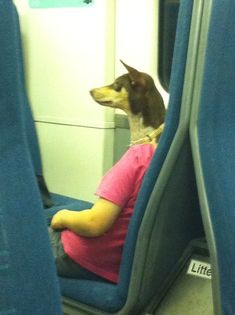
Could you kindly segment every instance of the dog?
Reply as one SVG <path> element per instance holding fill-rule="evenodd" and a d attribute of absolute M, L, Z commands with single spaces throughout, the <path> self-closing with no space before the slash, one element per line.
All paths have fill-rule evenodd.
<path fill-rule="evenodd" d="M 163 100 L 154 83 L 152 77 L 129 66 L 120 60 L 128 72 L 128 73 L 119 77 L 110 85 L 98 88 L 95 88 L 90 91 L 92 98 L 98 103 L 102 105 L 123 110 L 127 115 L 130 127 L 131 145 L 151 142 L 157 138 L 157 141 L 163 129 L 165 113 L 166 112 Z"/>

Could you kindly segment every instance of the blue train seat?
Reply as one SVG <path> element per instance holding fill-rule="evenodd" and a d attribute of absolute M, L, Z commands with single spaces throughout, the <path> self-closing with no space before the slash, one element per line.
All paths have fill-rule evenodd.
<path fill-rule="evenodd" d="M 170 87 L 170 99 L 165 124 L 165 128 L 160 140 L 158 147 L 148 170 L 146 174 L 137 199 L 133 216 L 130 223 L 123 253 L 118 284 L 112 284 L 103 282 L 60 278 L 61 291 L 63 296 L 64 310 L 66 314 L 141 314 L 155 294 L 160 294 L 169 281 L 169 277 L 175 275 L 180 260 L 186 248 L 192 239 L 203 236 L 204 234 L 199 207 L 189 134 L 190 102 L 186 102 L 183 108 L 181 109 L 183 87 L 185 78 L 185 71 L 192 12 L 193 1 L 181 1 Z M 193 75 L 189 66 L 187 80 L 193 83 Z M 188 85 L 185 90 L 187 95 Z M 197 21 L 198 16 L 193 20 Z M 194 28 L 193 33 L 197 33 Z"/>
<path fill-rule="evenodd" d="M 0 314 L 5 315 L 12 314 L 23 315 L 27 314 L 48 315 L 62 315 L 61 301 L 58 280 L 49 241 L 46 222 L 44 217 L 42 204 L 35 178 L 31 157 L 27 146 L 22 114 L 24 98 L 22 94 L 23 86 L 20 77 L 20 65 L 18 57 L 19 51 L 17 43 L 17 34 L 16 30 L 18 23 L 15 8 L 10 1 L 0 0 L 0 40 L 1 44 L 0 55 L 0 169 L 0 276 L 1 289 L 0 298 Z"/>
<path fill-rule="evenodd" d="M 19 64 L 18 70 L 20 79 L 22 82 L 23 111 L 23 121 L 29 149 L 31 155 L 36 176 L 40 177 L 41 180 L 43 180 L 43 189 L 45 184 L 43 173 L 42 160 L 41 162 L 40 150 L 36 131 L 31 109 L 28 98 L 27 92 L 25 87 L 24 63 L 23 59 L 21 37 L 19 20 L 17 10 L 16 12 L 16 17 L 17 21 L 14 26 L 16 34 L 15 36 L 16 44 L 18 48 L 18 54 L 17 56 Z M 80 200 L 66 196 L 54 193 L 50 193 L 50 200 L 47 201 L 48 205 L 45 214 L 49 223 L 52 217 L 58 210 L 63 209 L 69 209 L 73 210 L 91 208 L 92 203 L 85 201 Z M 48 195 L 42 194 L 43 198 L 47 198 Z"/>
<path fill-rule="evenodd" d="M 194 102 L 191 120 L 191 135 L 195 162 L 202 215 L 206 231 L 211 258 L 212 270 L 212 286 L 215 314 L 231 315 L 235 313 L 234 289 L 235 285 L 235 214 L 234 210 L 235 200 L 235 108 L 235 91 L 234 87 L 235 77 L 235 28 L 234 24 L 235 8 L 235 2 L 231 0 L 222 1 L 214 0 L 209 1 L 211 8 L 209 28 L 207 40 L 207 49 L 204 60 L 204 65 L 199 96 Z"/>

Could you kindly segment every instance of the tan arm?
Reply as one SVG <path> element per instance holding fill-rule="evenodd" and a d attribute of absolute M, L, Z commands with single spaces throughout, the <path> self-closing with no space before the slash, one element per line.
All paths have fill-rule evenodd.
<path fill-rule="evenodd" d="M 108 231 L 113 224 L 117 218 L 121 210 L 119 206 L 105 199 L 101 198 L 96 201 L 96 202 L 91 209 L 88 209 L 80 211 L 61 210 L 56 213 L 53 217 L 51 223 L 51 227 L 54 229 L 68 229 L 82 236 L 89 237 L 95 237 L 103 235 L 107 231 Z"/>

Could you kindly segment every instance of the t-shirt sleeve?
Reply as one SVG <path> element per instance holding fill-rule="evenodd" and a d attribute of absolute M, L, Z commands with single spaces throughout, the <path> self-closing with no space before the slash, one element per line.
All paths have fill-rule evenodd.
<path fill-rule="evenodd" d="M 129 199 L 134 188 L 136 177 L 137 170 L 138 166 L 138 156 L 136 155 L 134 150 L 131 147 L 123 156 L 106 174 L 103 178 L 95 194 L 114 203 L 123 208 Z"/>

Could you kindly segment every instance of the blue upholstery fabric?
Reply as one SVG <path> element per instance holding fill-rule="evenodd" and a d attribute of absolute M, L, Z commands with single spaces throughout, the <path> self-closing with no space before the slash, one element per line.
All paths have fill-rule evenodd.
<path fill-rule="evenodd" d="M 55 267 L 50 247 L 49 240 L 38 189 L 35 182 L 31 158 L 26 144 L 21 112 L 24 100 L 22 93 L 22 82 L 20 78 L 19 50 L 17 43 L 17 34 L 16 30 L 18 23 L 16 12 L 11 0 L 0 0 L 0 40 L 1 44 L 0 55 L 0 140 L 0 254 L 0 314 L 4 315 L 13 314 L 21 315 L 30 314 L 44 315 L 61 314 L 60 298 L 58 282 L 56 275 Z"/>
<path fill-rule="evenodd" d="M 204 78 L 199 110 L 199 122 L 198 127 L 200 154 L 206 191 L 206 196 L 209 209 L 209 214 L 212 224 L 212 233 L 216 246 L 219 275 L 217 291 L 218 290 L 221 298 L 222 310 L 222 314 L 229 315 L 235 314 L 235 301 L 234 297 L 235 279 L 235 181 L 235 70 L 235 26 L 234 22 L 235 12 L 235 2 L 231 0 L 222 1 L 214 0 L 209 31 L 208 45 L 205 63 Z"/>
<path fill-rule="evenodd" d="M 180 1 L 160 1 L 160 5 L 159 8 L 160 12 L 159 19 L 160 19 L 159 24 L 159 47 L 158 58 L 159 62 L 158 67 L 158 72 L 161 82 L 162 86 L 164 87 L 166 91 L 169 91 L 169 86 L 171 71 L 173 53 L 174 47 L 176 27 L 178 18 L 179 5 Z"/>
<path fill-rule="evenodd" d="M 38 142 L 36 131 L 30 105 L 29 102 L 27 93 L 25 87 L 24 61 L 23 58 L 21 38 L 20 27 L 18 15 L 17 10 L 16 12 L 15 35 L 15 44 L 18 50 L 18 56 L 19 65 L 18 69 L 19 73 L 19 79 L 21 80 L 23 104 L 23 116 L 24 126 L 26 133 L 28 144 L 29 149 L 34 167 L 36 175 L 42 175 L 42 164 L 40 156 L 40 152 Z"/>
<path fill-rule="evenodd" d="M 55 213 L 62 209 L 67 209 L 76 211 L 79 210 L 90 209 L 93 205 L 93 204 L 87 201 L 80 200 L 62 195 L 52 193 L 51 195 L 54 205 L 50 208 L 45 211 L 45 215 L 49 225 L 51 220 L 51 219 Z"/>
<path fill-rule="evenodd" d="M 155 154 L 152 160 L 149 168 L 146 174 L 136 202 L 134 213 L 129 227 L 123 254 L 120 271 L 120 277 L 118 285 L 98 282 L 60 278 L 61 289 L 63 296 L 68 297 L 74 300 L 108 312 L 114 312 L 122 308 L 125 303 L 127 297 L 137 236 L 138 232 L 146 207 L 164 161 L 178 126 L 184 78 L 185 65 L 186 60 L 189 34 L 192 10 L 192 1 L 182 1 L 179 13 L 179 21 L 177 29 L 176 40 L 173 62 L 170 89 L 170 97 L 165 124 L 165 129 Z M 137 277 L 141 275 L 134 275 Z"/>

